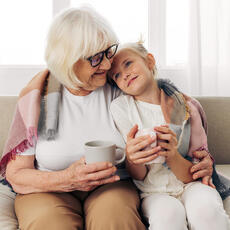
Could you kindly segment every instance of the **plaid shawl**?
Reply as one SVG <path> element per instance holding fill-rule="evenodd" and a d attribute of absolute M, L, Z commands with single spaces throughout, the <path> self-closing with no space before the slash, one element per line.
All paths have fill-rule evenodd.
<path fill-rule="evenodd" d="M 195 99 L 181 93 L 170 81 L 162 79 L 158 79 L 158 86 L 161 90 L 161 106 L 162 110 L 166 123 L 170 123 L 170 128 L 177 134 L 178 144 L 178 152 L 182 155 L 187 159 L 191 161 L 199 159 L 193 159 L 192 152 L 197 151 L 205 150 L 210 154 L 208 149 L 207 138 L 207 121 L 205 113 L 202 107 L 199 102 Z M 223 200 L 230 195 L 230 179 L 216 172 L 215 165 L 214 163 L 213 168 L 213 173 L 212 178 L 217 190 L 221 196 Z M 198 110 L 198 114 L 193 111 Z M 201 125 L 198 121 L 201 120 Z M 197 116 L 193 115 L 197 114 Z"/>
<path fill-rule="evenodd" d="M 40 132 L 46 135 L 46 140 L 54 139 L 57 131 L 58 123 L 58 114 L 59 104 L 61 96 L 62 86 L 52 74 L 50 74 L 48 70 L 46 70 L 36 75 L 21 92 L 19 96 L 14 115 L 0 163 L 0 173 L 5 176 L 6 165 L 10 160 L 15 158 L 15 155 L 20 154 L 30 147 L 36 145 L 37 139 Z M 178 151 L 186 158 L 192 162 L 192 152 L 195 150 L 204 150 L 208 151 L 206 133 L 201 131 L 204 129 L 207 133 L 207 123 L 205 114 L 201 106 L 198 101 L 179 92 L 177 88 L 170 82 L 159 78 L 158 85 L 161 90 L 161 108 L 166 121 L 177 135 L 178 141 Z M 213 181 L 223 199 L 230 195 L 230 180 L 222 176 L 217 174 L 214 165 Z M 202 125 L 197 126 L 192 121 L 191 112 L 191 108 L 196 108 L 199 114 L 199 119 L 201 118 Z M 201 136 L 197 137 L 191 130 L 200 131 Z"/>
<path fill-rule="evenodd" d="M 28 84 L 21 92 L 18 99 L 14 115 L 9 132 L 8 138 L 6 142 L 0 163 L 0 172 L 4 177 L 7 163 L 12 159 L 14 159 L 16 155 L 23 152 L 30 147 L 35 146 L 37 139 L 37 132 L 42 130 L 46 133 L 47 139 L 52 139 L 55 134 L 57 129 L 58 115 L 58 108 L 60 97 L 61 88 L 61 84 L 50 74 L 48 70 L 38 73 Z"/>

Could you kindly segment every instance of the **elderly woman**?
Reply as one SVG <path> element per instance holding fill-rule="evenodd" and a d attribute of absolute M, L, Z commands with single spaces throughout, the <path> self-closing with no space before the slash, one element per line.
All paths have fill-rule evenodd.
<path fill-rule="evenodd" d="M 106 84 L 106 73 L 110 69 L 112 61 L 117 49 L 118 42 L 114 33 L 104 19 L 92 10 L 84 8 L 80 9 L 69 9 L 55 18 L 50 28 L 46 51 L 46 60 L 49 71 L 44 71 L 33 78 L 20 94 L 15 115 L 1 162 L 1 171 L 17 195 L 15 201 L 15 211 L 19 222 L 19 226 L 22 230 L 45 229 L 65 230 L 72 229 L 91 229 L 95 230 L 124 229 L 137 230 L 145 229 L 138 213 L 139 203 L 139 197 L 136 189 L 127 176 L 123 168 L 116 167 L 107 162 L 102 162 L 89 164 L 85 163 L 83 146 L 85 142 L 96 139 L 113 141 L 117 146 L 124 148 L 125 145 L 122 138 L 116 129 L 109 111 L 110 102 L 121 93 L 118 89 Z M 198 153 L 203 160 L 195 166 L 194 171 L 197 177 L 204 177 L 204 183 L 208 183 L 212 170 L 210 157 L 204 151 Z"/>

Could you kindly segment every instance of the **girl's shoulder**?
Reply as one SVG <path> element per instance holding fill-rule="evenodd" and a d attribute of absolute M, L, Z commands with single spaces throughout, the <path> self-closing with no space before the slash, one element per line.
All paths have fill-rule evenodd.
<path fill-rule="evenodd" d="M 111 104 L 111 106 L 124 106 L 126 107 L 132 103 L 134 99 L 133 98 L 132 96 L 123 94 L 124 95 L 121 95 L 113 100 Z"/>

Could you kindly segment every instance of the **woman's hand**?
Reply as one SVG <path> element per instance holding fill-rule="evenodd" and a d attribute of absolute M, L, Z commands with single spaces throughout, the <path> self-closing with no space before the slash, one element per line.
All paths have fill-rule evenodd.
<path fill-rule="evenodd" d="M 213 162 L 209 154 L 209 153 L 204 150 L 202 151 L 195 151 L 193 154 L 194 157 L 199 159 L 201 161 L 191 167 L 191 172 L 193 175 L 193 179 L 203 178 L 202 179 L 202 183 L 210 186 L 214 188 L 215 188 L 215 186 L 212 181 L 213 166 Z"/>
<path fill-rule="evenodd" d="M 153 148 L 149 150 L 142 150 L 146 147 L 155 141 L 156 139 L 155 137 L 151 138 L 150 135 L 142 136 L 135 138 L 135 136 L 138 130 L 138 126 L 136 124 L 130 131 L 127 136 L 126 150 L 126 154 L 128 162 L 132 164 L 138 165 L 140 164 L 144 165 L 144 164 L 153 160 L 156 158 L 157 158 L 158 154 L 157 152 L 161 149 L 159 146 Z"/>
<path fill-rule="evenodd" d="M 176 157 L 179 154 L 177 148 L 177 138 L 175 133 L 170 129 L 168 125 L 162 125 L 154 128 L 154 129 L 157 133 L 157 145 L 161 147 L 162 150 L 158 152 L 158 155 L 163 156 L 165 156 L 166 160 L 166 162 L 170 161 Z"/>
<path fill-rule="evenodd" d="M 118 177 L 120 176 L 114 175 L 116 171 L 116 167 L 111 164 L 113 163 L 105 162 L 100 162 L 89 164 L 85 164 L 85 160 L 86 159 L 82 158 L 80 160 L 75 162 L 69 166 L 66 170 L 67 177 L 67 181 L 66 190 L 69 191 L 79 190 L 82 191 L 90 191 L 97 187 L 97 186 L 109 183 L 112 183 L 121 179 Z"/>

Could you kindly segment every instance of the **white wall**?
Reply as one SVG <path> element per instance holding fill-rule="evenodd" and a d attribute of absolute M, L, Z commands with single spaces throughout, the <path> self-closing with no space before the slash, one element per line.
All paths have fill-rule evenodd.
<path fill-rule="evenodd" d="M 13 66 L 9 68 L 9 66 L 1 66 L 0 69 L 0 95 L 18 95 L 20 91 L 30 80 L 34 75 L 46 67 L 44 66 Z"/>

